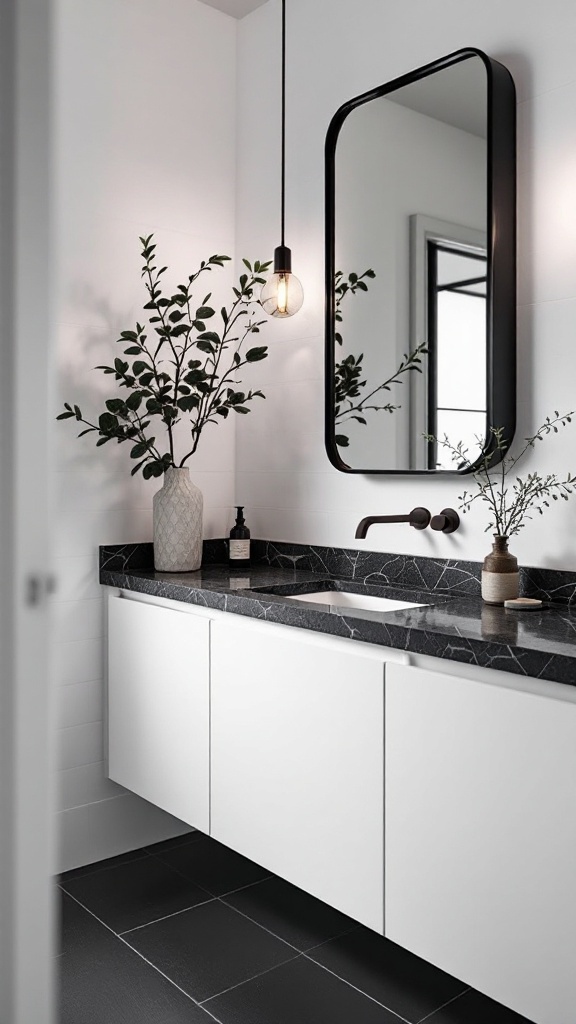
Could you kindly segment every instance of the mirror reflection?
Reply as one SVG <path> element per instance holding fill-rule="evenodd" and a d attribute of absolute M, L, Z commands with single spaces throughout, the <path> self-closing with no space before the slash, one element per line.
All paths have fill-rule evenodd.
<path fill-rule="evenodd" d="M 489 286 L 487 247 L 487 70 L 481 58 L 473 54 L 405 86 L 354 106 L 343 120 L 337 137 L 334 165 L 334 295 L 334 398 L 332 406 L 337 453 L 346 466 L 357 471 L 420 471 L 455 468 L 429 436 L 446 437 L 455 444 L 462 441 L 480 456 L 487 437 L 487 337 Z"/>

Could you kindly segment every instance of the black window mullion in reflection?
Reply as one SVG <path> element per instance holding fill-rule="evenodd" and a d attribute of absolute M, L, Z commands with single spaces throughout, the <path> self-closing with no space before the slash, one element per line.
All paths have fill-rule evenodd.
<path fill-rule="evenodd" d="M 484 276 L 473 278 L 447 284 L 437 285 L 437 291 L 449 291 L 460 292 L 464 289 L 473 285 L 487 282 L 487 278 L 485 274 Z M 485 298 L 484 294 L 476 292 L 470 292 L 469 294 L 475 295 L 476 297 Z"/>
<path fill-rule="evenodd" d="M 437 312 L 438 303 L 437 298 L 438 289 L 437 282 L 437 245 L 431 241 L 427 241 L 427 338 L 428 360 L 427 403 L 427 431 L 430 436 L 437 437 L 437 333 L 438 329 Z M 437 444 L 433 441 L 427 441 L 427 469 L 436 469 L 437 459 Z"/>

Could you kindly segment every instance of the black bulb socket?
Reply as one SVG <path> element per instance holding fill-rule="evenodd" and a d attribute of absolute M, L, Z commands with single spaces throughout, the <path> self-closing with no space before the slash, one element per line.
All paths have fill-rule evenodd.
<path fill-rule="evenodd" d="M 291 249 L 283 244 L 275 248 L 274 253 L 274 274 L 289 274 L 292 272 L 291 263 Z"/>

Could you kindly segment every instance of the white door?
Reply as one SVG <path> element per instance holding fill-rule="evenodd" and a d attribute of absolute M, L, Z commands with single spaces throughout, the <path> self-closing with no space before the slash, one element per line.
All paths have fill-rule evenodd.
<path fill-rule="evenodd" d="M 108 774 L 111 779 L 190 825 L 209 833 L 209 637 L 210 623 L 208 619 L 142 602 L 110 596 L 108 622 Z"/>
<path fill-rule="evenodd" d="M 51 0 L 2 0 L 0 42 L 0 718 L 0 1021 L 12 1024 L 49 1024 L 53 1019 L 54 886 L 53 882 L 55 821 L 52 700 L 50 668 L 50 625 L 47 599 L 51 567 L 51 512 L 47 495 L 51 470 L 49 393 L 53 358 L 51 295 L 54 251 L 50 241 L 51 191 Z"/>
<path fill-rule="evenodd" d="M 575 1024 L 576 997 L 576 704 L 424 670 L 393 665 L 387 674 L 386 713 L 385 935 L 539 1024 Z"/>
<path fill-rule="evenodd" d="M 211 834 L 220 841 L 381 933 L 383 910 L 383 664 L 381 652 L 358 652 L 342 641 L 318 637 L 290 628 L 259 624 L 231 617 L 212 624 L 211 747 Z"/>

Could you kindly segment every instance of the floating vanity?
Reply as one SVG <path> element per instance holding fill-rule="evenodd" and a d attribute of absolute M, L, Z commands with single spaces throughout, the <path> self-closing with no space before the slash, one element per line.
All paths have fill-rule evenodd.
<path fill-rule="evenodd" d="M 101 582 L 109 588 L 109 774 L 115 781 L 539 1024 L 571 1024 L 576 1003 L 576 872 L 576 620 L 567 604 L 526 615 L 483 607 L 478 599 L 445 592 L 367 586 L 349 577 L 261 565 L 238 574 L 216 565 L 182 576 L 135 570 L 108 549 L 102 558 Z M 385 611 L 352 606 L 368 598 L 395 602 Z"/>

